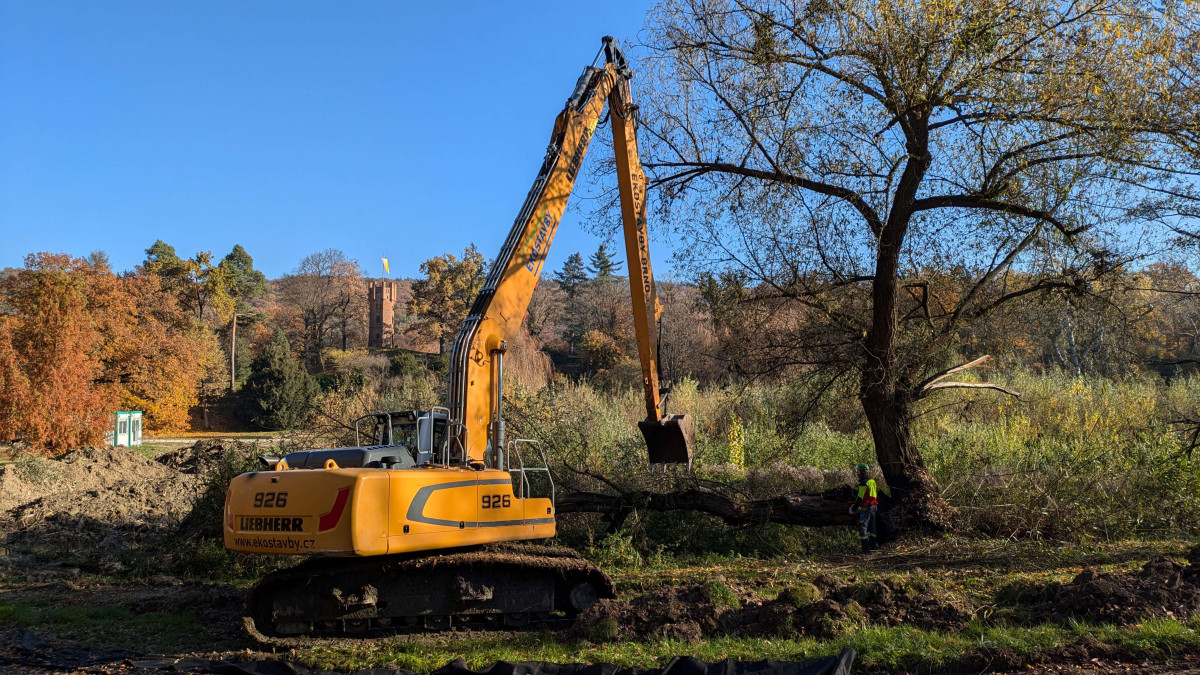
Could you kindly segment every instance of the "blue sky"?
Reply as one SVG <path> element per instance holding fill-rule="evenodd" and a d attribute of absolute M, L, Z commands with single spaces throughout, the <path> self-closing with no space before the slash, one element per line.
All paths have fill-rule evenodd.
<path fill-rule="evenodd" d="M 422 3 L 392 2 L 35 2 L 0 0 L 0 267 L 18 266 L 29 251 L 107 252 L 117 270 L 132 268 L 159 237 L 187 256 L 203 249 L 222 256 L 240 242 L 269 277 L 287 273 L 309 252 L 335 247 L 360 260 L 367 275 L 382 275 L 379 257 L 390 258 L 393 276 L 415 276 L 421 260 L 474 243 L 489 257 L 497 251 L 540 165 L 553 121 L 584 65 L 591 62 L 606 32 L 629 43 L 642 27 L 651 1 Z M 592 252 L 601 240 L 579 230 L 577 217 L 567 213 L 545 269 L 554 270 L 572 251 Z M 668 273 L 668 244 L 654 241 L 656 268 Z"/>

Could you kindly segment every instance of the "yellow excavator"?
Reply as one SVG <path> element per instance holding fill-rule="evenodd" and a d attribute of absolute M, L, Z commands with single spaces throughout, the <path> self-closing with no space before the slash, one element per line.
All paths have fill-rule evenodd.
<path fill-rule="evenodd" d="M 614 596 L 613 583 L 601 570 L 568 549 L 513 543 L 554 537 L 556 530 L 554 483 L 545 454 L 537 440 L 506 437 L 502 409 L 506 343 L 520 327 L 589 144 L 607 102 L 610 112 L 636 334 L 648 417 L 640 423 L 652 465 L 691 464 L 695 433 L 689 415 L 667 415 L 657 362 L 659 304 L 651 271 L 646 224 L 645 180 L 636 145 L 636 107 L 630 93 L 631 68 L 615 39 L 603 38 L 604 66 L 587 66 L 558 117 L 541 170 L 452 346 L 447 407 L 369 415 L 356 422 L 356 446 L 295 452 L 265 461 L 266 470 L 239 475 L 229 485 L 224 512 L 224 544 L 234 551 L 273 554 L 319 554 L 294 567 L 268 575 L 249 593 L 245 626 L 256 637 L 376 635 L 418 631 L 564 625 L 599 598 Z"/>

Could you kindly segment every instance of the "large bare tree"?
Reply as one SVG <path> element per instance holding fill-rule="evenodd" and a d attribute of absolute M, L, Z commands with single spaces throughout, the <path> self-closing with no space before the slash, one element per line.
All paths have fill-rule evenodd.
<path fill-rule="evenodd" d="M 750 374 L 786 371 L 825 379 L 854 378 L 886 481 L 903 514 L 923 525 L 944 526 L 950 518 L 912 436 L 921 400 L 947 387 L 1005 388 L 964 378 L 964 370 L 985 360 L 965 343 L 965 330 L 1009 303 L 1045 292 L 1087 293 L 1095 281 L 1160 243 L 1153 224 L 1179 228 L 1194 191 L 1196 133 L 1197 12 L 1188 3 L 1121 0 L 820 0 L 785 2 L 758 0 L 666 0 L 651 11 L 639 84 L 643 153 L 662 219 L 689 239 L 684 261 L 710 276 L 709 295 L 727 299 L 725 326 L 742 325 L 738 366 Z"/>
<path fill-rule="evenodd" d="M 361 268 L 357 260 L 347 258 L 342 250 L 328 249 L 311 254 L 303 259 L 295 271 L 280 280 L 280 295 L 282 303 L 291 307 L 298 313 L 302 329 L 301 347 L 308 370 L 318 373 L 323 367 L 323 356 L 330 331 L 340 331 L 342 349 L 346 348 L 346 337 L 353 327 L 353 323 L 365 313 L 367 300 L 362 280 Z"/>

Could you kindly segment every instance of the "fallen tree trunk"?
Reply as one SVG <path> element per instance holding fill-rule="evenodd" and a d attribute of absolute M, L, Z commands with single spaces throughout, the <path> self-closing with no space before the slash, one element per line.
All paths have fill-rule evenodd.
<path fill-rule="evenodd" d="M 616 495 L 587 492 L 569 492 L 558 497 L 557 510 L 558 514 L 577 513 L 602 513 L 622 522 L 630 512 L 637 510 L 661 511 L 697 511 L 717 516 L 730 525 L 774 523 L 807 527 L 854 526 L 858 517 L 848 513 L 848 504 L 852 499 L 849 488 L 814 495 L 788 494 L 755 500 L 743 500 L 710 490 L 691 489 L 666 493 L 639 491 Z"/>

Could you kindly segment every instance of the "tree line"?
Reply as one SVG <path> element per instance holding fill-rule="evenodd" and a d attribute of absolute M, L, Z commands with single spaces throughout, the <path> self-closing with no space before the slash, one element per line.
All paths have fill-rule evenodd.
<path fill-rule="evenodd" d="M 368 327 L 366 283 L 360 264 L 335 248 L 313 253 L 280 279 L 268 280 L 241 244 L 221 258 L 205 251 L 185 256 L 161 239 L 146 248 L 144 261 L 131 271 L 115 272 L 103 251 L 83 257 L 46 253 L 29 254 L 22 268 L 0 271 L 0 437 L 55 452 L 102 440 L 115 410 L 143 410 L 148 431 L 180 431 L 201 423 L 197 412 L 221 401 L 236 407 L 243 422 L 267 429 L 299 428 L 309 417 L 314 399 L 335 384 L 340 365 L 328 356 L 366 348 Z M 448 253 L 423 262 L 419 280 L 396 280 L 402 291 L 395 308 L 398 348 L 440 356 L 482 285 L 488 262 L 472 244 L 458 255 Z M 588 268 L 577 254 L 569 259 L 562 285 L 572 297 L 588 284 Z M 590 260 L 598 278 L 609 279 L 620 266 L 604 246 Z"/>

